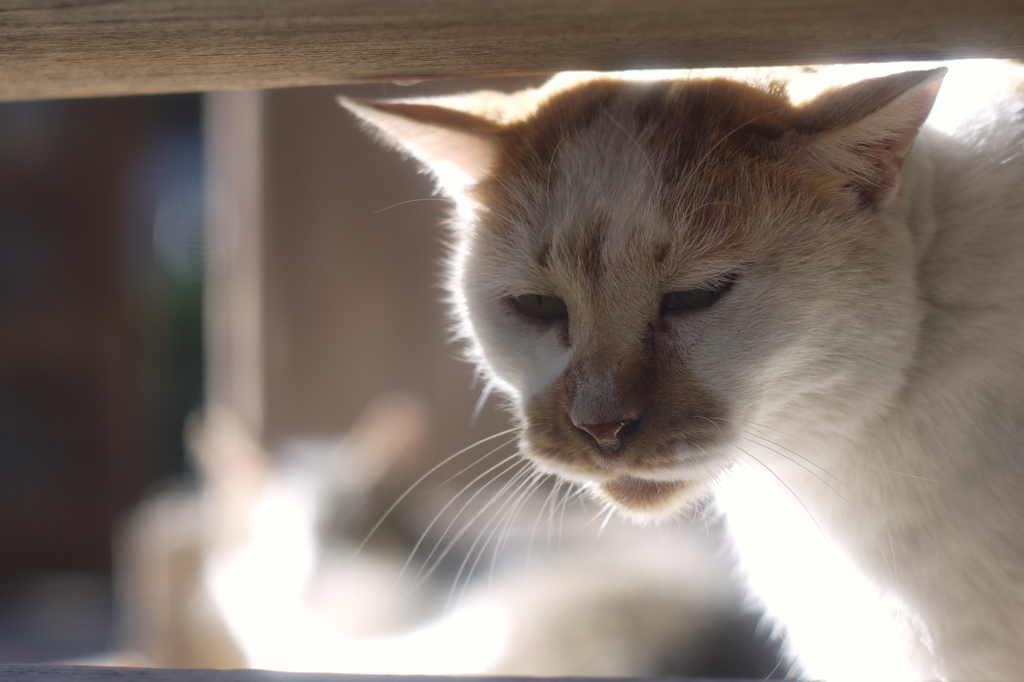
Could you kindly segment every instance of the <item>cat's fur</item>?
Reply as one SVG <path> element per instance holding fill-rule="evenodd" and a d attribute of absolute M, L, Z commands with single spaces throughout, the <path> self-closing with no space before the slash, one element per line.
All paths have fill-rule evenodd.
<path fill-rule="evenodd" d="M 597 75 L 511 96 L 487 95 L 414 102 L 343 102 L 389 141 L 424 162 L 454 202 L 451 297 L 461 330 L 486 378 L 509 397 L 522 426 L 521 449 L 542 468 L 578 482 L 625 513 L 644 518 L 663 516 L 717 490 L 756 588 L 784 620 L 813 675 L 996 680 L 1024 676 L 1024 287 L 1024 94 L 1015 68 L 998 62 L 965 66 L 968 85 L 982 75 L 1000 75 L 993 97 L 953 131 L 924 127 L 946 69 L 911 70 L 843 85 L 818 86 L 823 74 L 800 70 L 695 72 L 652 81 Z M 513 299 L 528 294 L 564 300 L 569 316 L 537 319 L 523 315 Z M 722 295 L 713 305 L 690 310 L 666 310 L 666 295 L 704 287 Z M 869 602 L 865 624 L 850 622 L 843 600 L 854 610 Z M 964 103 L 958 94 L 936 108 L 933 119 Z M 804 524 L 807 540 L 792 541 L 790 530 Z"/>

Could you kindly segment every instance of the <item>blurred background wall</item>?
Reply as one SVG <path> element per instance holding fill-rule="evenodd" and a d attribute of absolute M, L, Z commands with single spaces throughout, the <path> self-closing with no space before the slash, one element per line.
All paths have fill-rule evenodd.
<path fill-rule="evenodd" d="M 496 86 L 515 90 L 531 80 L 504 79 L 400 87 L 392 84 L 216 94 L 209 96 L 206 121 L 209 141 L 211 286 L 208 291 L 207 330 L 210 399 L 238 410 L 267 444 L 302 435 L 336 433 L 350 425 L 369 400 L 391 389 L 411 390 L 425 400 L 430 412 L 431 436 L 424 453 L 427 460 L 435 461 L 510 425 L 494 397 L 475 420 L 472 416 L 481 388 L 474 384 L 472 367 L 458 359 L 459 348 L 449 342 L 441 287 L 446 201 L 432 195 L 432 183 L 414 164 L 381 149 L 334 101 L 339 92 L 358 97 L 410 96 Z"/>
<path fill-rule="evenodd" d="M 0 661 L 34 657 L 32 638 L 53 639 L 62 655 L 78 655 L 108 634 L 110 541 L 114 522 L 153 482 L 183 469 L 182 417 L 201 402 L 203 389 L 201 327 L 202 271 L 202 162 L 199 95 L 175 97 L 0 103 Z M 77 623 L 53 614 L 57 601 L 82 607 Z"/>

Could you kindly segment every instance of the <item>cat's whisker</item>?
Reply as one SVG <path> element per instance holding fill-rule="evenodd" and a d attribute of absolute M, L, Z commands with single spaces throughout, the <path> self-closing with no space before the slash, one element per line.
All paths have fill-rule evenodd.
<path fill-rule="evenodd" d="M 715 478 L 707 464 L 711 457 L 704 448 L 698 444 L 694 445 L 704 454 L 705 458 L 702 464 L 705 471 L 708 475 L 711 481 L 714 482 Z M 701 520 L 703 523 L 708 537 L 710 537 L 710 532 L 707 523 L 708 506 L 705 504 L 701 506 Z M 711 483 L 699 472 L 697 472 L 704 487 L 709 490 L 713 490 Z"/>
<path fill-rule="evenodd" d="M 852 509 L 864 527 L 872 537 L 894 584 L 898 583 L 895 566 L 895 554 L 888 523 L 865 501 L 851 489 L 830 473 L 823 469 L 827 473 L 841 485 L 870 511 L 882 525 L 889 539 L 890 552 L 888 556 L 879 540 L 877 533 L 863 516 L 859 508 L 851 502 L 848 498 L 810 468 L 768 445 L 746 438 L 747 442 L 759 447 L 765 448 L 811 474 L 840 498 Z M 814 467 L 819 465 L 810 462 Z"/>
<path fill-rule="evenodd" d="M 778 113 L 785 110 L 786 107 L 781 107 L 763 113 L 750 119 L 739 125 L 722 137 L 711 146 L 700 159 L 688 176 L 692 181 L 702 169 L 704 164 L 714 151 L 727 140 L 732 136 L 747 126 L 761 119 Z M 689 182 L 685 188 L 685 190 L 689 190 Z"/>
<path fill-rule="evenodd" d="M 428 564 L 431 558 L 458 519 L 472 501 L 484 491 L 491 483 L 517 466 L 521 463 L 516 452 L 486 470 L 470 481 L 441 508 L 423 531 L 410 552 L 408 557 L 400 572 L 400 576 L 404 574 L 421 545 L 428 536 L 429 532 L 449 508 L 468 490 L 474 487 L 483 477 L 493 473 L 500 467 L 507 465 L 504 469 L 495 473 L 491 480 L 477 488 L 455 515 L 437 541 L 434 547 L 424 560 L 424 567 Z M 423 568 L 413 581 L 418 582 L 422 573 Z"/>
<path fill-rule="evenodd" d="M 529 500 L 539 487 L 543 476 L 534 470 L 525 482 L 525 486 L 520 486 L 521 490 L 514 493 L 519 497 L 505 513 L 505 517 L 501 525 L 501 532 L 493 549 L 489 574 L 489 579 L 493 585 L 494 576 L 499 556 L 503 552 L 512 532 L 516 519 Z"/>
<path fill-rule="evenodd" d="M 779 668 L 786 659 L 786 656 L 780 655 L 778 661 L 772 670 L 764 677 L 762 682 L 767 682 L 777 672 Z"/>
<path fill-rule="evenodd" d="M 658 177 L 654 165 L 647 154 L 640 145 L 633 135 L 628 132 L 624 126 L 620 123 L 604 109 L 602 107 L 601 113 L 610 121 L 630 140 L 646 163 L 651 174 L 652 180 L 656 181 Z"/>
<path fill-rule="evenodd" d="M 865 527 L 870 531 L 870 526 L 850 500 L 816 472 L 807 466 L 812 466 L 835 481 L 869 510 L 888 531 L 888 525 L 878 512 L 871 507 L 866 501 L 844 482 L 827 469 L 793 450 L 754 430 L 748 430 L 741 429 L 742 433 L 749 437 L 760 439 L 758 442 L 747 438 L 748 442 L 768 450 L 789 461 L 812 475 L 831 490 L 857 513 Z M 713 419 L 703 416 L 698 416 L 716 425 Z M 724 434 L 719 427 L 719 433 L 725 438 Z M 775 449 L 780 447 L 784 452 Z M 802 463 L 796 460 L 798 459 L 807 464 Z"/>
<path fill-rule="evenodd" d="M 579 513 L 584 515 L 590 513 L 586 504 L 588 490 L 587 486 L 578 485 L 573 489 L 567 490 L 564 502 L 561 509 L 559 525 L 559 543 L 561 543 L 561 534 L 564 523 L 565 513 L 571 503 L 575 501 L 579 506 Z"/>
<path fill-rule="evenodd" d="M 569 488 L 561 493 L 561 498 L 552 513 L 553 523 L 549 532 L 549 550 L 551 545 L 551 537 L 554 536 L 555 548 L 560 550 L 562 546 L 562 531 L 564 523 L 564 515 L 565 507 L 572 492 Z"/>
<path fill-rule="evenodd" d="M 485 405 L 492 393 L 496 385 L 493 379 L 487 378 L 480 395 L 471 414 L 471 423 L 475 424 Z"/>
<path fill-rule="evenodd" d="M 602 502 L 597 510 L 586 523 L 585 526 L 589 526 L 595 522 L 600 518 L 611 508 L 610 504 L 606 502 Z"/>
<path fill-rule="evenodd" d="M 551 546 L 551 537 L 554 524 L 554 514 L 562 485 L 569 485 L 563 478 L 555 477 L 555 484 L 551 489 L 545 499 L 540 509 L 532 530 L 528 547 L 528 556 L 531 551 L 534 538 L 540 524 L 544 516 L 545 508 L 548 510 L 547 529 L 547 544 L 549 551 Z"/>
<path fill-rule="evenodd" d="M 490 507 L 505 498 L 510 488 L 514 486 L 524 473 L 525 469 L 518 472 L 488 499 L 486 503 L 467 521 L 463 525 L 461 529 L 450 538 L 442 551 L 438 552 L 448 532 L 465 509 L 465 505 L 460 510 L 442 537 L 438 539 L 414 580 L 410 592 L 416 589 L 426 581 L 437 569 L 445 558 L 454 548 L 458 542 Z M 463 566 L 476 544 L 474 543 L 467 554 L 467 558 L 463 562 Z M 508 504 L 508 498 L 504 500 L 499 510 Z M 479 533 L 485 532 L 490 522 L 489 521 Z M 453 585 L 453 589 L 458 580 L 458 574 Z"/>
<path fill-rule="evenodd" d="M 762 434 L 751 431 L 742 431 L 747 435 L 761 440 L 765 442 L 749 441 L 786 459 L 808 472 L 824 484 L 853 509 L 866 529 L 877 538 L 869 523 L 862 516 L 859 509 L 829 483 L 807 466 L 792 458 L 797 458 L 821 471 L 841 486 L 871 513 L 885 529 L 889 541 L 892 564 L 890 568 L 892 580 L 896 583 L 896 558 L 891 533 L 887 521 L 864 499 L 844 482 L 827 469 L 789 448 Z M 888 566 L 889 562 L 879 542 L 879 550 Z M 775 449 L 780 447 L 785 453 Z"/>
<path fill-rule="evenodd" d="M 808 467 L 812 467 L 830 478 L 843 488 L 874 513 L 878 514 L 868 503 L 841 479 L 828 469 L 809 458 L 769 437 L 757 429 L 741 428 L 738 431 L 749 438 L 758 438 L 757 444 L 785 458 L 813 475 L 831 488 L 832 486 L 814 471 Z M 843 500 L 849 501 L 844 496 Z M 836 491 L 837 496 L 841 494 Z"/>
<path fill-rule="evenodd" d="M 480 551 L 469 572 L 463 581 L 462 575 L 467 565 L 473 557 L 482 537 L 495 522 L 502 509 L 506 507 L 512 498 L 508 493 L 510 485 L 514 485 L 516 481 L 523 472 L 519 471 L 514 478 L 491 498 L 491 504 L 504 497 L 505 499 L 492 516 L 478 531 L 474 540 L 465 552 L 456 574 L 452 579 L 444 611 L 446 613 L 450 612 L 452 602 L 461 582 L 463 583 L 462 595 L 468 586 L 477 563 L 490 540 L 490 535 L 486 542 L 480 546 Z M 462 535 L 469 531 L 489 505 L 485 505 L 481 510 L 468 521 L 457 535 L 451 541 L 445 551 L 446 553 Z M 461 601 L 461 594 L 458 601 Z"/>
<path fill-rule="evenodd" d="M 809 518 L 814 524 L 820 534 L 830 548 L 832 548 L 831 541 L 818 522 L 810 510 L 791 487 L 774 471 L 763 462 L 747 451 L 737 445 L 733 444 L 732 446 L 741 453 L 745 455 L 776 479 L 789 493 L 794 500 L 803 508 Z"/>
<path fill-rule="evenodd" d="M 600 536 L 610 521 L 614 513 L 615 509 L 611 505 L 607 505 L 608 507 L 607 513 L 597 531 L 597 535 Z"/>
<path fill-rule="evenodd" d="M 506 216 L 502 214 L 493 214 L 505 221 L 508 226 L 512 226 L 517 223 L 521 224 L 525 222 L 526 216 L 524 209 L 517 202 L 513 207 L 519 214 L 515 216 Z M 502 179 L 495 175 L 490 177 L 503 187 L 511 198 L 515 198 L 523 196 L 521 192 L 514 192 Z"/>
<path fill-rule="evenodd" d="M 749 436 L 762 439 L 771 445 L 785 450 L 794 456 L 790 457 L 768 445 L 754 441 L 748 441 L 769 450 L 782 457 L 811 474 L 830 489 L 852 509 L 864 527 L 873 538 L 892 581 L 894 586 L 899 585 L 896 553 L 891 531 L 886 520 L 859 495 L 851 488 L 831 472 L 809 459 L 762 434 L 750 431 L 742 431 Z M 819 475 L 807 466 L 797 461 L 792 457 L 798 458 L 815 467 L 830 477 L 843 487 L 871 512 L 882 525 L 885 530 L 889 545 L 889 555 L 884 550 L 876 532 L 863 516 L 858 508 L 847 498 Z M 702 418 L 715 424 L 717 420 L 702 416 Z M 746 422 L 756 428 L 762 428 L 752 422 Z M 722 418 L 717 418 L 721 421 L 735 421 Z M 719 433 L 725 438 L 724 434 L 719 427 Z M 744 420 L 734 420 L 740 423 Z"/>
<path fill-rule="evenodd" d="M 545 187 L 550 189 L 550 180 L 551 174 L 559 149 L 563 143 L 570 137 L 566 134 L 561 137 L 553 150 L 548 164 L 545 182 Z"/>
<path fill-rule="evenodd" d="M 686 213 L 682 217 L 680 222 L 685 222 L 694 213 L 699 210 L 706 207 L 719 205 L 739 208 L 734 202 L 717 201 L 708 201 L 688 209 Z M 702 250 L 699 244 L 693 249 L 698 252 Z"/>
<path fill-rule="evenodd" d="M 516 474 L 498 493 L 493 496 L 492 502 L 504 498 L 487 521 L 479 528 L 473 541 L 465 552 L 463 558 L 453 579 L 445 609 L 447 612 L 461 581 L 463 585 L 463 594 L 468 585 L 479 561 L 497 531 L 501 526 L 502 514 L 509 508 L 518 490 L 529 483 L 525 468 Z M 487 509 L 489 505 L 485 505 L 464 527 L 460 535 L 453 538 L 453 541 L 458 540 L 461 534 L 467 532 Z M 481 541 L 490 528 L 490 532 L 483 544 Z M 467 565 L 472 561 L 470 570 L 466 572 Z M 466 573 L 465 579 L 461 577 Z"/>
<path fill-rule="evenodd" d="M 367 543 L 383 523 L 405 498 L 419 485 L 442 467 L 458 457 L 485 443 L 520 430 L 522 427 L 514 427 L 483 438 L 451 455 L 432 467 L 408 487 L 387 509 L 369 531 L 354 551 L 350 560 L 351 561 L 358 556 Z"/>
<path fill-rule="evenodd" d="M 540 527 L 545 514 L 545 510 L 549 510 L 549 514 L 548 527 L 550 536 L 551 514 L 553 511 L 553 506 L 557 497 L 558 491 L 563 483 L 562 479 L 555 477 L 554 484 L 550 489 L 539 509 L 531 531 L 530 540 L 528 546 L 528 557 L 532 550 L 532 546 L 537 532 Z"/>
<path fill-rule="evenodd" d="M 444 197 L 428 197 L 424 198 L 418 198 L 401 201 L 380 209 L 373 211 L 370 215 L 375 215 L 383 212 L 403 205 L 422 202 L 441 202 L 451 204 L 451 199 Z"/>
<path fill-rule="evenodd" d="M 573 499 L 581 499 L 585 492 L 586 488 L 582 486 L 578 486 L 574 489 L 570 488 L 565 491 L 561 504 L 560 503 L 559 520 L 557 526 L 557 546 L 560 550 L 562 546 L 562 538 L 566 511 L 569 504 Z"/>
<path fill-rule="evenodd" d="M 521 494 L 521 499 L 511 518 L 505 527 L 504 537 L 500 543 L 496 546 L 495 551 L 494 561 L 492 561 L 492 573 L 497 556 L 504 548 L 511 535 L 512 527 L 513 523 L 534 493 L 539 490 L 547 475 L 535 470 L 533 470 L 530 480 L 530 487 Z"/>
<path fill-rule="evenodd" d="M 501 450 L 503 448 L 515 442 L 517 438 L 513 438 L 500 444 L 481 457 L 461 469 L 436 486 L 436 489 L 439 490 L 474 467 L 484 462 L 487 458 Z"/>
<path fill-rule="evenodd" d="M 941 483 L 938 480 L 923 476 L 893 470 L 862 461 L 824 445 L 782 431 L 771 427 L 755 423 L 749 420 L 734 419 L 719 417 L 710 419 L 726 422 L 733 421 L 780 434 L 819 449 L 828 454 L 840 457 L 854 463 L 894 475 L 932 483 Z"/>
<path fill-rule="evenodd" d="M 560 492 L 560 497 L 551 508 L 550 523 L 548 533 L 548 547 L 551 548 L 552 535 L 555 539 L 555 547 L 560 549 L 562 544 L 562 530 L 564 523 L 564 518 L 565 510 L 572 497 L 582 491 L 584 487 L 575 487 L 570 482 L 564 490 Z"/>
<path fill-rule="evenodd" d="M 495 504 L 524 478 L 529 472 L 529 465 L 518 459 L 502 471 L 496 473 L 492 479 L 481 488 L 485 488 L 492 483 L 500 480 L 510 472 L 514 472 L 491 496 L 487 501 L 449 540 L 444 552 L 439 559 L 443 557 L 474 523 L 479 519 L 482 514 Z M 441 545 L 465 512 L 482 491 L 482 489 L 473 492 L 456 513 L 435 543 L 425 562 L 429 560 Z M 498 507 L 498 512 L 507 504 L 507 500 Z"/>
<path fill-rule="evenodd" d="M 538 487 L 538 473 L 534 470 L 528 470 L 529 475 L 525 477 L 522 483 L 510 495 L 512 502 L 504 512 L 495 529 L 500 531 L 494 544 L 492 553 L 490 575 L 492 581 L 498 558 L 511 535 L 512 528 L 519 513 L 532 494 Z M 490 543 L 490 537 L 487 542 L 484 547 Z M 481 548 L 481 555 L 485 549 Z"/>
<path fill-rule="evenodd" d="M 446 606 L 447 611 L 463 574 L 469 561 L 476 553 L 476 558 L 473 562 L 463 584 L 463 594 L 468 585 L 472 575 L 480 559 L 496 533 L 501 526 L 501 514 L 516 498 L 520 491 L 532 481 L 529 468 L 524 468 L 517 473 L 464 527 L 453 539 L 446 551 L 467 532 L 476 521 L 492 504 L 503 496 L 507 499 L 494 511 L 494 516 L 483 525 L 467 551 L 454 578 L 453 583 Z M 481 546 L 480 540 L 490 527 L 491 531 Z M 479 544 L 480 550 L 476 551 Z"/>

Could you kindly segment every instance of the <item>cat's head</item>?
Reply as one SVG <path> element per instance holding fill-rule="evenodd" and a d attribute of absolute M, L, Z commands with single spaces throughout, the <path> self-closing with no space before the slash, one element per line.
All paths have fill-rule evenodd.
<path fill-rule="evenodd" d="M 477 362 L 511 398 L 522 424 L 521 450 L 543 468 L 588 485 L 602 498 L 639 517 L 675 510 L 703 492 L 710 481 L 743 454 L 743 439 L 756 429 L 850 431 L 880 413 L 897 392 L 912 352 L 917 323 L 910 237 L 903 223 L 899 185 L 904 162 L 935 98 L 944 69 L 893 75 L 826 90 L 800 105 L 791 104 L 783 81 L 693 75 L 650 83 L 601 76 L 512 96 L 488 95 L 436 101 L 342 102 L 392 144 L 421 160 L 456 204 L 451 286 L 454 309 Z"/>

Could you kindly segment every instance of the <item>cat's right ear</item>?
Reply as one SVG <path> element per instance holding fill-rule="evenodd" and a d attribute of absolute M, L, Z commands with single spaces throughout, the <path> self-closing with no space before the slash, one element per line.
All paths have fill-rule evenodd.
<path fill-rule="evenodd" d="M 884 204 L 895 193 L 904 163 L 913 145 L 919 129 L 929 114 L 947 68 L 938 68 L 933 70 L 900 73 L 884 77 L 869 79 L 827 92 L 798 111 L 795 128 L 810 140 L 802 155 L 804 160 L 817 170 L 843 177 L 858 190 L 866 205 Z"/>
<path fill-rule="evenodd" d="M 493 121 L 473 114 L 425 102 L 407 101 L 369 101 L 338 97 L 339 103 L 351 112 L 385 143 L 416 158 L 435 175 L 441 188 L 456 194 L 466 187 L 480 181 L 491 168 L 498 154 L 498 134 L 502 127 Z"/>

